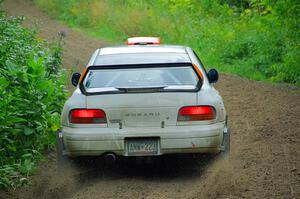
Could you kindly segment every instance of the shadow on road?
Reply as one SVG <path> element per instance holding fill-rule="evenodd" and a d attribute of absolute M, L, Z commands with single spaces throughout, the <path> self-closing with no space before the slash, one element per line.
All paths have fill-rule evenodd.
<path fill-rule="evenodd" d="M 75 172 L 72 174 L 75 178 L 79 179 L 80 183 L 91 182 L 95 180 L 104 179 L 118 179 L 127 178 L 149 180 L 175 180 L 179 178 L 192 178 L 201 176 L 203 172 L 211 163 L 215 158 L 211 155 L 169 155 L 152 158 L 141 158 L 131 157 L 122 158 L 118 159 L 115 163 L 111 164 L 107 164 L 102 157 L 97 158 L 85 157 L 78 159 L 74 161 Z"/>

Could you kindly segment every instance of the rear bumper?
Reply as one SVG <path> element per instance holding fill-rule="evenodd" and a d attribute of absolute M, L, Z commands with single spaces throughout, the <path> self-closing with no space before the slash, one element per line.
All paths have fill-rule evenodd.
<path fill-rule="evenodd" d="M 127 153 L 125 145 L 125 138 L 148 137 L 157 137 L 159 140 L 159 155 L 165 154 L 188 153 L 216 153 L 220 151 L 223 138 L 223 134 L 225 122 L 221 122 L 213 124 L 197 126 L 174 126 L 162 128 L 157 127 L 145 128 L 131 128 L 127 127 L 122 129 L 116 128 L 79 128 L 63 127 L 62 132 L 62 136 L 65 149 L 65 154 L 71 156 L 84 156 L 88 155 L 93 156 L 101 155 L 108 152 L 114 153 L 118 155 L 127 156 Z"/>

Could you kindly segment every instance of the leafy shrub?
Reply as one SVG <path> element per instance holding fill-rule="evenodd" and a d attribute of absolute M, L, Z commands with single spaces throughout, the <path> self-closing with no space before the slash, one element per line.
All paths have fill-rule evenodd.
<path fill-rule="evenodd" d="M 300 66 L 299 62 L 300 30 L 300 1 L 294 0 L 280 0 L 276 1 L 264 0 L 221 0 L 217 1 L 205 0 L 198 1 L 192 0 L 161 0 L 123 1 L 117 0 L 105 1 L 91 0 L 87 1 L 83 0 L 33 0 L 51 14 L 73 26 L 77 26 L 88 29 L 88 32 L 93 32 L 102 37 L 121 44 L 125 38 L 132 36 L 161 36 L 163 43 L 185 44 L 193 47 L 201 56 L 205 64 L 216 67 L 225 72 L 230 72 L 258 80 L 268 80 L 292 83 L 300 85 Z"/>
<path fill-rule="evenodd" d="M 32 173 L 35 169 L 39 160 L 43 158 L 41 151 L 52 148 L 55 138 L 55 133 L 59 128 L 59 121 L 61 109 L 66 96 L 64 75 L 61 69 L 61 54 L 62 50 L 58 44 L 49 44 L 41 40 L 36 38 L 36 32 L 21 27 L 22 18 L 9 18 L 1 11 L 0 16 L 0 115 L 0 187 L 6 188 L 19 186 L 28 182 L 27 176 Z"/>

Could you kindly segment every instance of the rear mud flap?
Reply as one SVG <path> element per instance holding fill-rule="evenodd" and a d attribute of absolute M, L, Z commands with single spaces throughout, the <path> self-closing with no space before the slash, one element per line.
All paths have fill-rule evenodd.
<path fill-rule="evenodd" d="M 225 125 L 223 132 L 223 138 L 221 146 L 220 145 L 220 150 L 222 151 L 226 151 L 227 149 L 226 150 L 226 145 L 229 140 L 230 143 L 230 129 L 228 127 L 228 116 L 226 116 Z"/>
<path fill-rule="evenodd" d="M 60 131 L 58 132 L 57 133 L 57 142 L 56 140 L 57 144 L 56 142 L 57 146 L 57 150 L 63 154 L 61 155 L 66 155 L 65 147 L 64 145 L 62 132 Z"/>

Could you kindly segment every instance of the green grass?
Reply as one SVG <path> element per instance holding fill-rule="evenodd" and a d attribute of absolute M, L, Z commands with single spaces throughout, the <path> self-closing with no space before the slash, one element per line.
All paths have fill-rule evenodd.
<path fill-rule="evenodd" d="M 214 67 L 224 72 L 234 73 L 251 79 L 290 83 L 300 85 L 300 50 L 299 5 L 298 1 L 292 0 L 285 1 L 281 0 L 274 2 L 266 0 L 260 1 L 243 1 L 249 3 L 250 7 L 239 7 L 231 1 L 222 1 L 229 2 L 231 6 L 226 3 L 221 4 L 217 1 L 204 0 L 200 1 L 186 0 L 152 0 L 130 1 L 112 0 L 108 1 L 100 0 L 33 0 L 38 5 L 52 16 L 77 30 L 83 31 L 91 36 L 103 39 L 115 44 L 123 44 L 127 38 L 133 36 L 160 36 L 164 44 L 178 44 L 190 46 L 198 53 L 207 69 Z"/>

